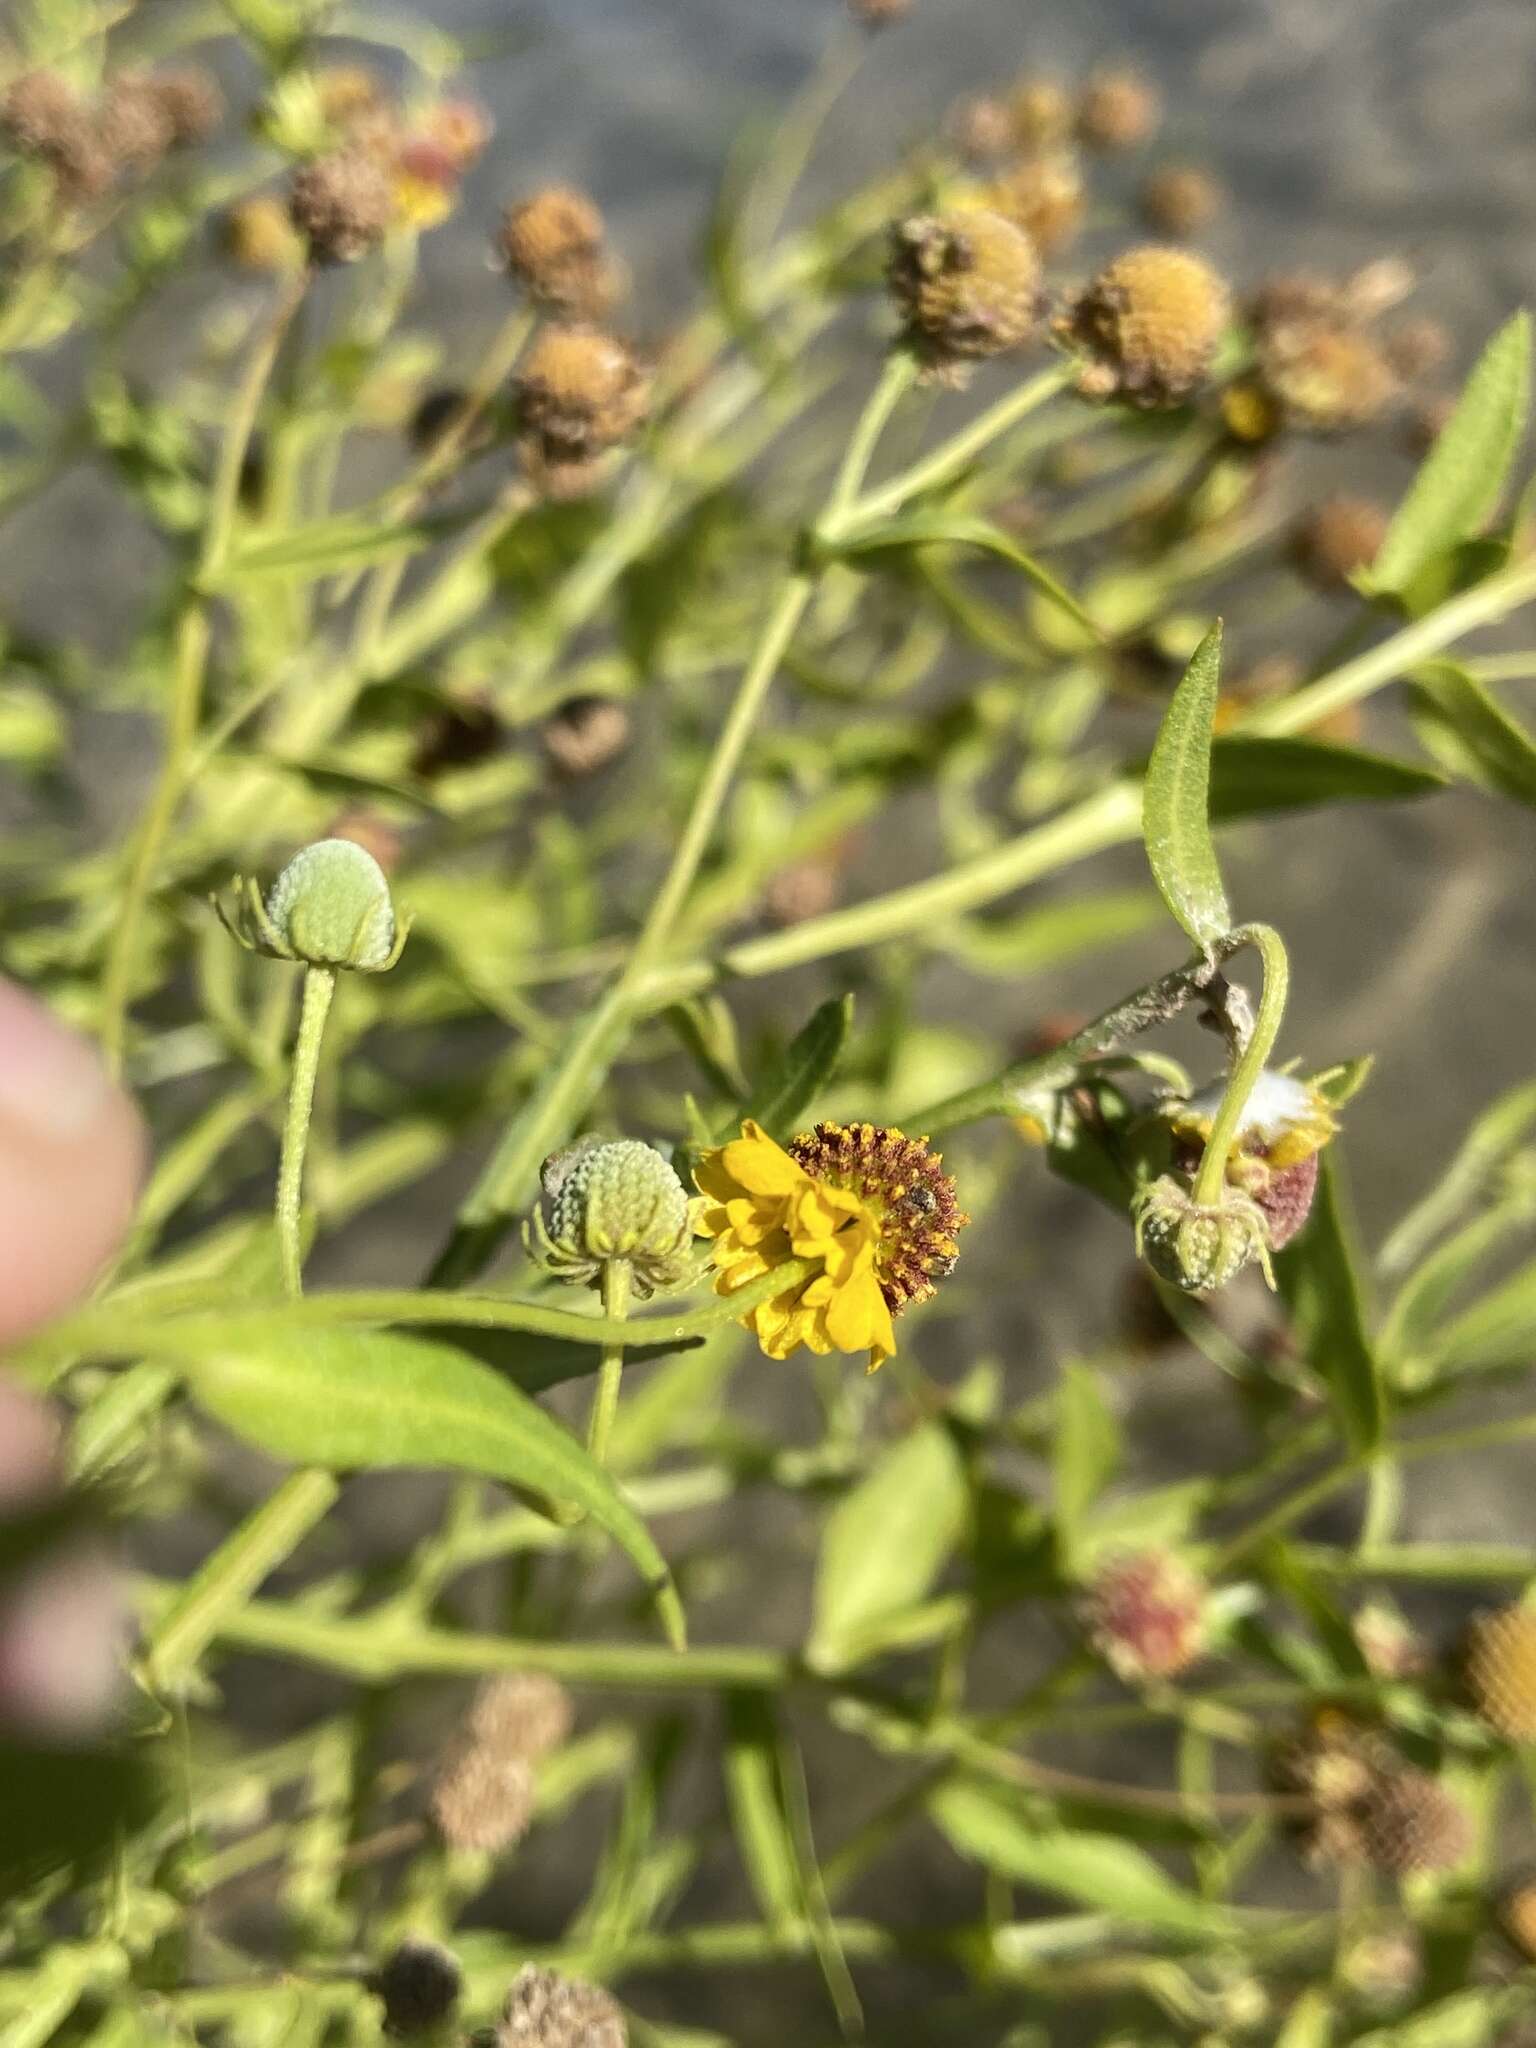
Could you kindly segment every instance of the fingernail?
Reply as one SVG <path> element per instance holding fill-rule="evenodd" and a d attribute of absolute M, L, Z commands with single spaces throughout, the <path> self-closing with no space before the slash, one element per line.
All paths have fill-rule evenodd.
<path fill-rule="evenodd" d="M 99 1117 L 111 1094 L 111 1083 L 93 1047 L 16 986 L 0 978 L 0 1117 L 48 1143 L 66 1143 L 79 1139 Z"/>

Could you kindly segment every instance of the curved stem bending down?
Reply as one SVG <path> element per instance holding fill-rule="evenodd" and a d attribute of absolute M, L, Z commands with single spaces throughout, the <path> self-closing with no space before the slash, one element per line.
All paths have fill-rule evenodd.
<path fill-rule="evenodd" d="M 1235 1060 L 1198 1169 L 1193 1192 L 1195 1202 L 1210 1206 L 1218 1203 L 1225 1180 L 1227 1165 L 1240 1130 L 1244 1110 L 1277 1040 L 1287 997 L 1289 974 L 1288 956 L 1278 933 L 1268 925 L 1252 924 L 1231 933 L 1232 944 L 1251 944 L 1260 952 L 1264 975 L 1263 988 L 1252 1032 Z"/>

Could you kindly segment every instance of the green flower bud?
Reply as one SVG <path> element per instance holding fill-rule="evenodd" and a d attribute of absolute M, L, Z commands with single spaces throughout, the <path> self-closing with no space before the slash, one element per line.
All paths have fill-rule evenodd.
<path fill-rule="evenodd" d="M 395 965 L 409 930 L 408 922 L 397 924 L 387 878 L 372 854 L 351 839 L 329 838 L 306 847 L 285 866 L 264 902 L 255 881 L 236 878 L 237 908 L 232 916 L 216 903 L 220 916 L 234 936 L 251 950 L 315 967 L 379 973 Z"/>
<path fill-rule="evenodd" d="M 1178 1178 L 1165 1174 L 1140 1193 L 1133 1208 L 1137 1252 L 1157 1275 L 1186 1292 L 1203 1295 L 1223 1288 L 1251 1263 L 1259 1262 L 1270 1285 L 1274 1285 L 1264 1213 L 1253 1199 L 1228 1185 L 1215 1205 L 1199 1204 Z"/>
<path fill-rule="evenodd" d="M 643 1298 L 660 1288 L 684 1285 L 697 1271 L 692 1246 L 698 1199 L 691 1199 L 673 1168 L 661 1153 L 645 1142 L 587 1137 L 547 1159 L 541 1173 L 541 1200 L 523 1229 L 528 1254 L 567 1281 L 593 1283 L 609 1260 L 624 1260 L 630 1264 L 636 1293 Z"/>

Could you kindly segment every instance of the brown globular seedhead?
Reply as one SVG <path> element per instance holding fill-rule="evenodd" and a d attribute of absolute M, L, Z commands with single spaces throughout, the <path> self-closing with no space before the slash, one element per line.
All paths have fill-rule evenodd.
<path fill-rule="evenodd" d="M 906 18 L 912 11 L 914 0 L 849 0 L 850 12 L 860 25 L 873 30 L 891 26 Z"/>
<path fill-rule="evenodd" d="M 451 2016 L 462 1989 L 462 1973 L 454 1957 L 435 1942 L 407 1938 L 388 1955 L 369 1981 L 369 1987 L 384 2005 L 384 2033 L 394 2038 L 410 2040 L 441 2026 Z"/>
<path fill-rule="evenodd" d="M 169 130 L 169 146 L 173 149 L 191 148 L 207 140 L 218 127 L 225 110 L 223 95 L 213 75 L 201 66 L 185 65 L 154 74 L 149 81 Z"/>
<path fill-rule="evenodd" d="M 978 163 L 992 162 L 1008 156 L 1015 146 L 1016 138 L 1013 120 L 1007 103 L 992 94 L 974 95 L 958 103 L 950 115 L 949 128 L 957 147 L 964 156 Z"/>
<path fill-rule="evenodd" d="M 594 695 L 585 695 L 568 700 L 542 726 L 541 737 L 550 762 L 561 777 L 574 781 L 592 777 L 621 756 L 629 746 L 632 730 L 631 714 L 621 701 Z"/>
<path fill-rule="evenodd" d="M 289 217 L 306 248 L 311 263 L 324 267 L 357 262 L 381 242 L 397 216 L 395 195 L 389 171 L 370 151 L 351 148 L 315 160 L 298 171 L 290 190 Z"/>
<path fill-rule="evenodd" d="M 1079 159 L 1070 149 L 1056 149 L 1034 153 L 1008 168 L 988 189 L 987 198 L 991 208 L 1028 234 L 1043 256 L 1050 256 L 1068 245 L 1080 230 L 1086 210 L 1086 192 Z"/>
<path fill-rule="evenodd" d="M 503 1755 L 473 1740 L 450 1751 L 440 1767 L 433 1784 L 430 1803 L 433 1819 L 445 1843 L 454 1850 L 496 1854 L 513 1845 L 526 1831 L 534 1812 L 535 1786 L 533 1767 L 526 1759 Z"/>
<path fill-rule="evenodd" d="M 606 313 L 620 296 L 621 274 L 607 250 L 604 220 L 595 202 L 582 190 L 563 184 L 550 184 L 505 209 L 497 236 L 497 250 L 511 274 L 535 300 L 557 310 L 590 319 Z"/>
<path fill-rule="evenodd" d="M 540 1672 L 508 1673 L 485 1681 L 477 1691 L 465 1723 L 475 1742 L 499 1755 L 537 1763 L 565 1742 L 571 1731 L 574 1710 L 569 1692 L 555 1678 Z"/>
<path fill-rule="evenodd" d="M 19 155 L 49 163 L 57 168 L 80 149 L 89 135 L 90 111 L 74 87 L 58 72 L 42 68 L 26 72 L 12 80 L 0 98 L 0 132 L 8 146 Z"/>
<path fill-rule="evenodd" d="M 1017 146 L 1026 151 L 1052 149 L 1066 141 L 1074 128 L 1075 112 L 1072 94 L 1062 81 L 1048 76 L 1028 75 L 1017 80 L 1007 99 Z"/>
<path fill-rule="evenodd" d="M 1290 537 L 1290 559 L 1303 578 L 1320 592 L 1330 595 L 1350 594 L 1354 575 L 1371 564 L 1380 550 L 1389 525 L 1389 513 L 1378 501 L 1340 492 L 1311 507 L 1297 522 Z"/>
<path fill-rule="evenodd" d="M 1207 377 L 1228 320 L 1230 305 L 1226 284 L 1204 259 L 1184 249 L 1150 244 L 1127 252 L 1103 269 L 1065 314 L 1058 329 L 1064 340 L 1081 348 L 1088 358 L 1078 383 L 1085 396 L 1124 398 L 1147 409 L 1176 406 L 1191 397 Z"/>
<path fill-rule="evenodd" d="M 154 168 L 173 146 L 174 130 L 170 112 L 152 75 L 141 72 L 124 72 L 109 81 L 100 111 L 100 136 L 117 170 L 131 177 L 142 177 Z"/>
<path fill-rule="evenodd" d="M 1169 163 L 1158 168 L 1143 182 L 1138 203 L 1143 220 L 1152 231 L 1181 241 L 1200 233 L 1220 212 L 1223 202 L 1222 189 L 1211 173 L 1196 164 Z"/>
<path fill-rule="evenodd" d="M 524 1965 L 510 1988 L 494 2037 L 494 2048 L 627 2048 L 628 2032 L 622 2009 L 605 1990 L 530 1963 Z"/>
<path fill-rule="evenodd" d="M 1174 1677 L 1194 1663 L 1205 1647 L 1207 1587 L 1201 1577 L 1171 1551 L 1147 1550 L 1109 1557 L 1095 1572 L 1082 1603 L 1082 1623 L 1095 1650 L 1121 1679 L 1132 1684 Z"/>
<path fill-rule="evenodd" d="M 1380 1771 L 1359 1810 L 1362 1849 L 1371 1868 L 1398 1879 L 1454 1867 L 1466 1857 L 1473 1839 L 1470 1817 L 1451 1791 L 1428 1772 L 1400 1765 Z"/>
<path fill-rule="evenodd" d="M 1096 72 L 1086 84 L 1077 110 L 1076 127 L 1079 138 L 1089 147 L 1106 153 L 1134 149 L 1149 140 L 1161 123 L 1162 105 L 1158 90 L 1141 74 L 1125 67 L 1109 67 Z"/>
<path fill-rule="evenodd" d="M 536 340 L 516 380 L 515 391 L 525 432 L 541 460 L 555 464 L 584 464 L 627 439 L 643 422 L 649 403 L 650 379 L 628 346 L 607 331 L 588 324 L 570 323 L 547 326 Z"/>
<path fill-rule="evenodd" d="M 1358 326 L 1324 318 L 1285 321 L 1260 340 L 1257 363 L 1263 385 L 1290 425 L 1323 436 L 1343 434 L 1377 421 L 1398 395 L 1399 385 L 1390 363 L 1372 336 Z"/>
<path fill-rule="evenodd" d="M 905 338 L 930 375 L 953 378 L 965 364 L 1007 353 L 1022 346 L 1038 329 L 1043 305 L 1040 255 L 1034 243 L 1021 228 L 992 209 L 977 206 L 939 215 L 914 215 L 892 227 L 888 277 L 891 294 L 903 317 Z"/>
<path fill-rule="evenodd" d="M 1536 1607 L 1518 1603 L 1474 1616 L 1467 1633 L 1463 1662 L 1466 1688 L 1475 1711 L 1488 1726 L 1505 1739 L 1521 1743 L 1536 1740 Z"/>

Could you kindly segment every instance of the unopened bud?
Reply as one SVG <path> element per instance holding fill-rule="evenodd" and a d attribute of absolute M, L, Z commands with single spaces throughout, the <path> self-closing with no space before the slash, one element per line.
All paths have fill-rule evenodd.
<path fill-rule="evenodd" d="M 594 1283 L 609 1260 L 624 1260 L 630 1265 L 636 1292 L 644 1297 L 659 1289 L 684 1285 L 695 1272 L 692 1242 L 699 1201 L 691 1199 L 675 1171 L 659 1151 L 640 1141 L 588 1137 L 546 1160 L 542 1173 L 542 1198 L 523 1230 L 529 1255 L 569 1282 Z"/>
<path fill-rule="evenodd" d="M 1134 1216 L 1138 1254 L 1162 1278 L 1186 1292 L 1204 1295 L 1224 1287 L 1255 1261 L 1273 1286 L 1267 1231 L 1262 1210 L 1252 1198 L 1227 1185 L 1215 1204 L 1200 1204 L 1178 1178 L 1164 1174 L 1138 1197 Z"/>

